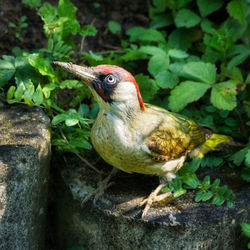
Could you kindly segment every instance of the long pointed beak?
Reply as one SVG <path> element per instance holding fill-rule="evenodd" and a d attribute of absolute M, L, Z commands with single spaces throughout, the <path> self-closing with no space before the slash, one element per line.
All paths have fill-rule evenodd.
<path fill-rule="evenodd" d="M 96 77 L 94 70 L 90 67 L 83 67 L 78 65 L 72 64 L 70 61 L 69 63 L 63 62 L 54 61 L 53 63 L 70 72 L 82 79 L 87 83 L 89 83 L 93 81 Z"/>

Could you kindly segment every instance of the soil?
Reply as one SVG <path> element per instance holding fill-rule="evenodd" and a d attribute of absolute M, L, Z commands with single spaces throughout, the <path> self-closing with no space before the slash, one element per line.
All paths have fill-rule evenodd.
<path fill-rule="evenodd" d="M 104 0 L 94 2 L 90 0 L 72 0 L 72 2 L 77 8 L 77 18 L 80 24 L 80 25 L 93 24 L 98 31 L 97 37 L 89 37 L 85 40 L 84 47 L 84 51 L 92 50 L 93 52 L 119 48 L 120 44 L 120 37 L 109 32 L 107 26 L 108 21 L 114 20 L 120 23 L 122 28 L 122 34 L 124 34 L 127 29 L 134 26 L 148 26 L 147 7 L 147 2 L 143 0 L 139 0 L 135 1 L 131 0 L 127 1 L 111 0 Z M 32 9 L 27 5 L 23 5 L 21 1 L 5 0 L 0 1 L 0 16 L 1 20 L 0 25 L 0 55 L 7 54 L 11 54 L 12 49 L 17 46 L 22 49 L 31 50 L 46 47 L 47 40 L 43 32 L 43 22 L 38 14 L 37 16 L 38 8 Z M 23 42 L 16 38 L 14 29 L 9 27 L 10 23 L 18 24 L 21 16 L 26 16 L 28 25 L 21 33 L 23 40 Z M 57 7 L 58 1 L 48 1 L 47 2 Z M 78 46 L 80 46 L 80 37 L 75 37 Z"/>

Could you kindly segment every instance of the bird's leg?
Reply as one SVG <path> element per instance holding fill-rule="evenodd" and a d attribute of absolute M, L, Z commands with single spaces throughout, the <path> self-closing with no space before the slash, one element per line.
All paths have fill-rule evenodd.
<path fill-rule="evenodd" d="M 145 205 L 144 209 L 143 210 L 142 217 L 143 219 L 146 215 L 149 209 L 153 203 L 159 203 L 159 202 L 163 203 L 167 203 L 173 199 L 173 195 L 171 191 L 165 193 L 159 194 L 161 192 L 162 188 L 166 186 L 169 183 L 165 181 L 167 180 L 162 178 L 161 177 L 160 182 L 161 184 L 157 186 L 157 187 L 147 198 L 142 201 L 140 205 L 142 206 Z"/>
<path fill-rule="evenodd" d="M 82 205 L 87 202 L 90 198 L 94 196 L 93 202 L 95 203 L 103 194 L 112 184 L 113 183 L 109 182 L 113 176 L 117 175 L 116 174 L 119 170 L 117 168 L 113 168 L 109 175 L 104 179 L 98 182 L 97 187 L 92 193 L 91 193 L 83 200 Z"/>

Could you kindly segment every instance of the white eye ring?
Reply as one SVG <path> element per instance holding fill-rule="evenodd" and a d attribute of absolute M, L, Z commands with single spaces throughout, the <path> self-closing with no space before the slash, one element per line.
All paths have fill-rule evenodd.
<path fill-rule="evenodd" d="M 107 75 L 105 79 L 107 81 L 105 82 L 111 83 L 112 83 L 112 84 L 116 82 L 115 77 L 111 74 L 109 75 Z"/>

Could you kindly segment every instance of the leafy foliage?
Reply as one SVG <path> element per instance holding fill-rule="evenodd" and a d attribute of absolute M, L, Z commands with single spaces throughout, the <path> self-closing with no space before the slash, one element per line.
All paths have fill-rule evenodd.
<path fill-rule="evenodd" d="M 31 8 L 38 8 L 37 12 L 44 23 L 44 33 L 47 38 L 47 47 L 29 51 L 13 48 L 13 55 L 3 55 L 0 61 L 0 87 L 4 92 L 8 103 L 23 102 L 29 105 L 42 105 L 52 119 L 53 137 L 52 142 L 55 150 L 62 152 L 69 151 L 83 154 L 92 147 L 89 142 L 90 126 L 98 111 L 98 107 L 86 86 L 78 80 L 73 80 L 67 72 L 51 66 L 53 60 L 72 61 L 78 64 L 85 62 L 92 66 L 99 64 L 114 64 L 125 67 L 134 74 L 144 100 L 182 114 L 210 128 L 215 132 L 229 135 L 246 144 L 249 139 L 250 113 L 250 100 L 248 95 L 250 87 L 250 74 L 247 70 L 250 52 L 249 33 L 250 7 L 246 0 L 232 0 L 228 2 L 221 0 L 194 0 L 176 1 L 152 0 L 149 4 L 149 28 L 136 26 L 123 31 L 121 24 L 111 20 L 107 24 L 105 32 L 109 31 L 121 41 L 120 50 L 100 51 L 84 51 L 84 40 L 89 36 L 96 36 L 98 32 L 93 23 L 81 26 L 76 17 L 77 9 L 70 0 L 59 0 L 57 8 L 46 1 L 41 4 L 41 0 L 21 0 Z M 231 167 L 241 167 L 241 177 L 246 181 L 250 182 L 250 150 L 248 144 L 244 148 L 229 157 L 224 155 L 209 155 L 200 161 L 196 159 L 190 163 L 186 163 L 179 173 L 177 177 L 167 188 L 173 191 L 175 196 L 180 196 L 190 189 L 198 190 L 195 200 L 204 202 L 210 200 L 217 206 L 225 202 L 231 207 L 234 196 L 227 186 L 219 186 L 219 180 L 211 181 L 207 175 L 202 182 L 197 177 L 195 172 L 200 167 L 219 167 L 228 163 Z M 17 38 L 22 41 L 21 31 L 27 27 L 26 17 L 21 17 L 19 24 L 10 24 Z M 137 66 L 146 65 L 144 72 L 138 72 Z M 100 3 L 94 3 L 95 8 L 99 8 Z M 66 89 L 71 94 L 65 96 Z M 80 50 L 76 47 L 80 43 Z"/>

